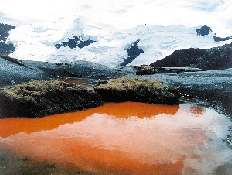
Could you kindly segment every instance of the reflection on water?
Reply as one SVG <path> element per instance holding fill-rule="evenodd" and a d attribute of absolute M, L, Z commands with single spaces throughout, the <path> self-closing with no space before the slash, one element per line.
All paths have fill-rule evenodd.
<path fill-rule="evenodd" d="M 200 174 L 215 174 L 217 167 L 223 167 L 225 163 L 230 162 L 231 152 L 222 140 L 226 136 L 228 127 L 230 122 L 224 116 L 219 114 L 213 110 L 191 105 L 170 106 L 129 102 L 116 104 L 112 103 L 94 109 L 90 109 L 85 111 L 51 116 L 39 119 L 4 119 L 0 120 L 0 144 L 14 151 L 19 154 L 24 155 L 34 160 L 44 160 L 66 166 L 76 167 L 101 174 L 132 174 L 163 175 Z"/>

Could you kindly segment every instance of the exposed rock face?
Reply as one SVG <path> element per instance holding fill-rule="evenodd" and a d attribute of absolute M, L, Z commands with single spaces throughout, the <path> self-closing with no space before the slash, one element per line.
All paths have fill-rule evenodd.
<path fill-rule="evenodd" d="M 213 32 L 211 28 L 209 26 L 205 25 L 203 26 L 199 29 L 196 29 L 197 35 L 202 36 L 210 35 L 208 34 L 211 32 Z"/>
<path fill-rule="evenodd" d="M 232 42 L 231 44 L 227 44 L 223 46 L 211 48 L 212 49 L 192 49 L 194 48 L 173 51 L 175 52 L 169 56 L 168 56 L 163 59 L 151 64 L 151 66 L 162 67 L 168 66 L 169 67 L 193 67 L 202 69 L 207 70 L 211 70 L 224 69 L 231 68 L 232 66 Z"/>
<path fill-rule="evenodd" d="M 59 43 L 54 46 L 58 49 L 60 49 L 62 47 L 69 47 L 71 49 L 77 48 L 77 47 L 81 49 L 87 46 L 88 46 L 93 43 L 97 41 L 95 41 L 93 40 L 89 38 L 90 39 L 86 39 L 86 40 L 79 36 L 73 36 L 73 38 L 72 39 L 68 39 L 68 41 L 66 42 L 62 42 L 60 45 Z"/>
<path fill-rule="evenodd" d="M 135 101 L 151 103 L 166 104 L 174 104 L 178 103 L 179 96 L 176 92 L 174 88 L 170 88 L 164 84 L 160 82 L 156 81 L 143 80 L 133 79 L 124 78 L 120 78 L 118 79 L 114 79 L 109 81 L 105 84 L 101 84 L 96 87 L 95 86 L 95 91 L 100 94 L 105 101 Z"/>
<path fill-rule="evenodd" d="M 132 62 L 132 61 L 142 53 L 144 53 L 143 49 L 141 49 L 138 47 L 138 43 L 140 42 L 139 38 L 138 40 L 132 43 L 129 48 L 125 49 L 127 50 L 127 57 L 124 61 L 124 62 L 119 65 L 124 66 L 125 66 Z"/>
<path fill-rule="evenodd" d="M 198 36 L 204 36 L 208 35 L 212 32 L 214 31 L 208 26 L 206 25 L 202 26 L 201 28 L 197 29 L 196 30 Z M 216 36 L 216 32 L 213 37 L 214 41 L 217 42 L 226 41 L 232 39 L 232 36 L 222 37 L 220 37 Z"/>
<path fill-rule="evenodd" d="M 12 26 L 7 24 L 0 23 L 0 41 L 6 41 L 9 35 L 9 31 L 16 28 L 14 27 L 16 26 Z"/>
<path fill-rule="evenodd" d="M 7 55 L 15 51 L 15 48 L 13 44 L 11 43 L 6 43 L 6 41 L 9 35 L 9 31 L 13 29 L 15 29 L 15 27 L 10 25 L 0 23 L 0 55 Z"/>
<path fill-rule="evenodd" d="M 13 86 L 4 88 L 0 90 L 0 117 L 34 117 L 43 116 L 51 114 L 68 112 L 76 110 L 82 110 L 86 108 L 95 107 L 101 105 L 102 102 L 100 96 L 96 94 L 92 87 L 85 86 L 80 84 L 68 83 L 61 81 L 55 80 L 50 81 L 32 81 L 28 83 L 20 84 Z"/>
<path fill-rule="evenodd" d="M 232 39 L 232 36 L 224 37 L 220 37 L 214 36 L 213 38 L 215 42 L 227 41 L 228 40 Z"/>

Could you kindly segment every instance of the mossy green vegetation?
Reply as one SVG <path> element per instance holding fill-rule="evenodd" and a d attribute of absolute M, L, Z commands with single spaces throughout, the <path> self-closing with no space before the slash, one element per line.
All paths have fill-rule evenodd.
<path fill-rule="evenodd" d="M 175 89 L 161 82 L 153 80 L 145 80 L 134 78 L 123 78 L 125 77 L 117 79 L 110 80 L 106 83 L 98 85 L 99 86 L 95 87 L 95 91 L 100 94 L 103 98 L 104 100 L 109 101 L 138 101 L 150 103 L 172 104 L 174 104 L 178 103 L 179 96 Z"/>
<path fill-rule="evenodd" d="M 13 116 L 17 116 L 34 117 L 47 115 L 51 114 L 69 112 L 71 111 L 82 110 L 86 108 L 95 107 L 101 105 L 102 101 L 99 95 L 95 93 L 94 89 L 88 86 L 77 83 L 68 83 L 60 80 L 40 81 L 36 80 L 25 83 L 6 87 L 0 90 L 0 106 L 1 104 L 0 112 L 0 116 L 9 117 Z"/>
<path fill-rule="evenodd" d="M 110 80 L 106 83 L 104 84 L 100 84 L 97 88 L 111 89 L 118 90 L 126 90 L 142 88 L 157 89 L 163 89 L 167 88 L 167 86 L 161 82 L 157 81 L 142 80 L 134 78 L 135 79 L 124 78 L 120 78 L 118 79 L 114 79 Z"/>

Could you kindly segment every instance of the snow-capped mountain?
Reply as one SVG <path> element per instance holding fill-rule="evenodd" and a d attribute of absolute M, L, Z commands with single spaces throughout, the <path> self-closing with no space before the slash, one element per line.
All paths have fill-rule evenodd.
<path fill-rule="evenodd" d="M 139 40 L 138 44 L 138 48 L 142 49 L 145 52 L 140 54 L 130 63 L 133 65 L 148 64 L 156 60 L 161 59 L 170 54 L 174 51 L 178 49 L 191 48 L 208 48 L 213 47 L 218 45 L 222 45 L 226 42 L 217 43 L 213 41 L 213 34 L 204 37 L 196 35 L 196 28 L 187 28 L 183 26 L 151 26 L 145 25 L 143 26 L 139 26 L 133 29 L 119 32 L 113 34 L 108 36 L 95 36 L 96 42 L 93 43 L 81 49 L 77 47 L 73 49 L 65 47 L 61 48 L 50 55 L 49 60 L 54 61 L 74 61 L 80 59 L 91 61 L 104 64 L 109 66 L 114 65 L 118 65 L 123 62 L 123 60 L 127 58 L 128 55 L 127 50 L 131 45 L 135 41 Z M 66 41 L 68 37 L 66 37 L 62 40 Z M 73 32 L 73 36 L 78 35 Z"/>
<path fill-rule="evenodd" d="M 216 43 L 213 39 L 213 33 L 211 33 L 207 36 L 197 36 L 196 32 L 196 28 L 190 28 L 183 26 L 151 26 L 147 25 L 139 26 L 129 30 L 124 30 L 115 33 L 102 35 L 95 35 L 87 30 L 84 33 L 84 26 L 81 30 L 79 21 L 77 26 L 76 23 L 73 28 L 69 31 L 58 41 L 50 40 L 49 42 L 49 34 L 43 38 L 38 37 L 38 33 L 44 31 L 33 31 L 33 36 L 28 36 L 28 40 L 24 40 L 22 36 L 19 38 L 12 33 L 9 38 L 16 46 L 16 51 L 11 55 L 17 58 L 36 59 L 53 62 L 75 62 L 75 60 L 86 60 L 110 66 L 119 66 L 128 56 L 127 50 L 135 41 L 139 40 L 138 44 L 138 48 L 143 50 L 143 53 L 139 54 L 129 65 L 133 65 L 148 64 L 163 58 L 178 49 L 191 48 L 208 48 L 224 44 L 225 42 Z M 54 47 L 60 43 L 64 43 L 75 37 L 81 37 L 83 41 L 90 40 L 95 41 L 82 48 L 76 47 Z M 47 42 L 43 42 L 43 39 L 48 40 Z"/>
<path fill-rule="evenodd" d="M 86 60 L 114 67 L 124 64 L 126 58 L 126 64 L 131 65 L 136 65 L 147 64 L 163 58 L 178 49 L 193 48 L 208 48 L 225 44 L 232 41 L 230 40 L 223 42 L 215 42 L 213 38 L 215 32 L 220 36 L 228 36 L 232 34 L 232 17 L 229 12 L 232 11 L 232 4 L 231 0 L 214 0 L 206 2 L 202 0 L 178 0 L 176 1 L 164 0 L 92 0 L 87 1 L 83 0 L 76 1 L 72 0 L 67 1 L 63 0 L 42 0 L 38 1 L 24 0 L 19 1 L 15 0 L 9 0 L 1 3 L 0 10 L 0 22 L 8 23 L 16 26 L 16 28 L 10 32 L 7 42 L 12 42 L 17 49 L 10 55 L 20 59 L 27 59 L 54 62 L 72 62 L 76 60 Z M 212 28 L 213 32 L 206 36 L 197 36 L 196 29 L 205 24 Z M 137 54 L 132 52 L 133 47 L 137 48 L 139 52 Z M 29 7 L 25 10 L 24 6 Z"/>

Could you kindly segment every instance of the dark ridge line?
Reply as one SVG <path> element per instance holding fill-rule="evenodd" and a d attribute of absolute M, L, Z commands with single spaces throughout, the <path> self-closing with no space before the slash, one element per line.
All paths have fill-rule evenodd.
<path fill-rule="evenodd" d="M 151 66 L 160 67 L 188 67 L 197 68 L 205 70 L 220 70 L 227 69 L 232 67 L 232 43 L 230 44 L 226 44 L 222 46 L 210 48 L 211 49 L 202 49 L 196 48 L 198 49 L 192 48 L 186 49 L 176 50 L 170 55 L 162 59 L 150 64 Z"/>
<path fill-rule="evenodd" d="M 23 62 L 19 60 L 11 57 L 7 55 L 0 55 L 0 59 L 1 58 L 10 62 L 16 64 L 20 66 L 26 66 L 22 63 Z"/>

